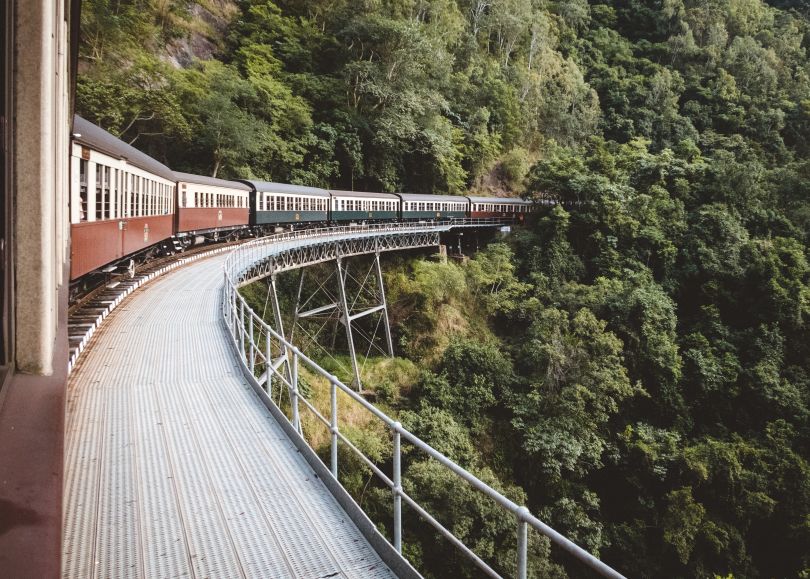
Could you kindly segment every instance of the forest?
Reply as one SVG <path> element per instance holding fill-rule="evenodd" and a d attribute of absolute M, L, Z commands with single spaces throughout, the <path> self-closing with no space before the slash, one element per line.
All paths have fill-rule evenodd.
<path fill-rule="evenodd" d="M 387 261 L 385 278 L 395 326 L 397 360 L 371 360 L 379 403 L 413 432 L 630 577 L 810 577 L 810 14 L 807 1 L 713 0 L 311 0 L 83 0 L 77 112 L 176 169 L 229 178 L 246 177 L 355 190 L 464 194 L 512 194 L 560 201 L 540 212 L 536 222 L 490 244 L 463 263 L 418 257 Z M 447 526 L 500 571 L 513 570 L 514 523 L 429 461 L 406 459 L 406 488 L 442 513 Z M 408 518 L 404 551 L 430 577 L 473 575 L 429 530 Z M 533 576 L 581 576 L 583 571 L 533 537 Z M 346 457 L 343 483 L 371 510 L 387 503 Z M 386 433 L 358 425 L 353 439 L 384 462 Z"/>

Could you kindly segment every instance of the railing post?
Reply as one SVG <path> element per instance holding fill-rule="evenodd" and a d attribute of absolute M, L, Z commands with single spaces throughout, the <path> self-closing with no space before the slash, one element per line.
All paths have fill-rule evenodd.
<path fill-rule="evenodd" d="M 244 310 L 245 302 L 242 300 L 240 300 L 239 329 L 240 351 L 242 359 L 245 360 L 245 348 L 244 337 L 245 329 L 244 314 Z"/>
<path fill-rule="evenodd" d="M 231 320 L 232 334 L 235 340 L 238 334 L 237 319 L 237 306 L 236 297 L 237 289 L 231 292 L 230 300 L 231 312 Z"/>
<path fill-rule="evenodd" d="M 401 476 L 401 439 L 400 432 L 401 424 L 397 421 L 393 426 L 393 480 L 394 486 L 393 490 L 394 538 L 394 547 L 398 553 L 402 553 L 402 531 L 401 508 L 401 495 L 402 491 Z"/>
<path fill-rule="evenodd" d="M 272 367 L 273 363 L 272 358 L 272 338 L 268 328 L 266 328 L 266 350 L 265 354 L 266 358 L 266 375 L 265 388 L 272 402 L 272 378 L 273 372 Z"/>
<path fill-rule="evenodd" d="M 298 393 L 298 357 L 297 352 L 294 349 L 292 355 L 291 382 L 292 387 L 291 392 L 292 422 L 294 429 L 301 434 L 301 429 L 299 412 Z"/>
<path fill-rule="evenodd" d="M 250 348 L 249 365 L 251 374 L 254 374 L 255 366 L 256 349 L 254 342 L 254 317 L 252 313 L 249 313 L 249 344 Z"/>
<path fill-rule="evenodd" d="M 331 471 L 334 478 L 338 480 L 338 413 L 336 376 L 330 377 L 331 417 Z"/>
<path fill-rule="evenodd" d="M 517 525 L 517 579 L 527 579 L 528 555 L 528 524 L 525 517 L 530 514 L 527 508 L 524 506 L 519 508 L 516 513 Z"/>

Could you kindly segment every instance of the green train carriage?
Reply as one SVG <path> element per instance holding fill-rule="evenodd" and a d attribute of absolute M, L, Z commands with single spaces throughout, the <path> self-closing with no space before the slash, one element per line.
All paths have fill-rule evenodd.
<path fill-rule="evenodd" d="M 331 199 L 330 216 L 330 221 L 336 223 L 350 223 L 388 221 L 395 221 L 399 218 L 400 200 L 396 194 L 334 190 L 330 190 Z"/>

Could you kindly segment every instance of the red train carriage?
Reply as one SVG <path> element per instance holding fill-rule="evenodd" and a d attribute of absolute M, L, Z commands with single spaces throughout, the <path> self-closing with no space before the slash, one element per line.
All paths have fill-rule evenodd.
<path fill-rule="evenodd" d="M 75 117 L 73 142 L 71 146 L 71 197 L 70 201 L 71 241 L 71 280 L 172 237 L 174 224 L 175 176 L 169 168 L 80 117 Z"/>
<path fill-rule="evenodd" d="M 247 227 L 249 222 L 249 194 L 252 189 L 243 183 L 185 173 L 175 172 L 178 182 L 177 233 L 178 237 L 198 235 L 218 237 L 220 233 Z"/>
<path fill-rule="evenodd" d="M 527 214 L 531 212 L 533 205 L 531 201 L 514 198 L 482 197 L 474 197 L 470 196 L 470 217 L 475 218 L 510 218 L 517 222 L 523 222 Z"/>

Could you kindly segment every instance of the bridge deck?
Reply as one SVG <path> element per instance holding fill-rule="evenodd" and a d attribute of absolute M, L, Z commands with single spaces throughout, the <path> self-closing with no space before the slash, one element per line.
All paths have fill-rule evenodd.
<path fill-rule="evenodd" d="M 230 347 L 220 317 L 221 257 L 214 257 L 170 273 L 136 294 L 111 315 L 71 375 L 68 390 L 63 577 L 87 579 L 94 577 L 389 577 L 393 576 L 244 380 Z"/>

